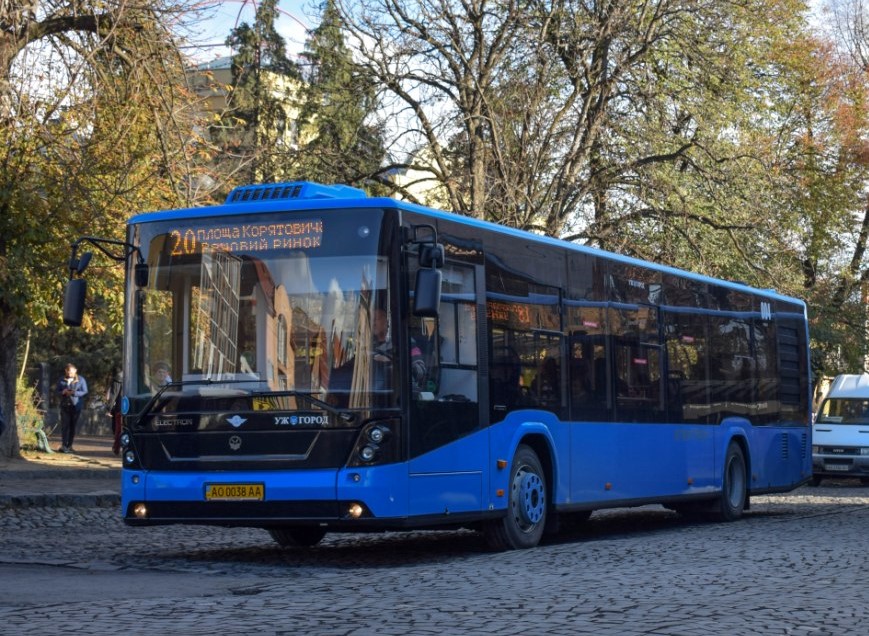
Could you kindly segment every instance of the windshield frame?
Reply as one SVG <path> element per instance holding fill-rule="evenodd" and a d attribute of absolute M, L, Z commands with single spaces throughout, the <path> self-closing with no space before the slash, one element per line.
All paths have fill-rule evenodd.
<path fill-rule="evenodd" d="M 827 397 L 818 410 L 816 423 L 825 424 L 864 426 L 869 425 L 869 398 L 857 397 Z M 840 415 L 830 415 L 831 410 L 835 410 Z"/>
<path fill-rule="evenodd" d="M 323 220 L 321 243 L 309 251 L 297 251 L 310 267 L 328 262 L 320 259 L 369 259 L 375 272 L 376 290 L 370 290 L 369 306 L 365 305 L 366 311 L 372 311 L 377 294 L 377 306 L 387 311 L 392 330 L 398 327 L 396 293 L 397 267 L 400 242 L 397 238 L 397 215 L 393 209 L 377 207 L 287 210 L 280 212 L 252 213 L 239 206 L 236 214 L 218 217 L 220 227 L 303 221 L 312 219 Z M 143 299 L 148 292 L 135 287 L 132 266 L 128 267 L 124 353 L 126 370 L 123 389 L 130 400 L 130 413 L 143 411 L 157 389 L 145 383 L 146 365 L 156 364 L 156 356 L 147 354 L 144 347 Z M 309 385 L 278 386 L 270 383 L 266 366 L 257 365 L 258 381 L 226 375 L 227 386 L 241 387 L 249 395 L 293 391 L 304 397 L 313 408 L 326 408 L 316 404 L 318 400 L 340 410 L 370 408 L 374 403 L 388 408 L 397 406 L 400 388 L 397 365 L 390 366 L 389 381 L 384 390 L 374 391 L 372 378 L 368 380 L 371 387 L 363 392 L 377 395 L 358 396 L 359 391 L 347 389 L 349 395 L 345 403 L 333 402 L 328 391 L 316 391 Z M 193 300 L 181 296 L 174 300 L 180 306 L 170 309 L 172 328 L 170 332 L 173 368 L 179 368 L 180 372 L 169 378 L 174 390 L 198 391 L 204 381 L 217 385 L 222 376 L 195 375 L 191 371 L 189 316 Z M 128 240 L 142 250 L 151 269 L 148 290 L 158 289 L 161 264 L 156 260 L 155 253 L 165 255 L 167 248 L 157 252 L 152 249 L 152 241 L 171 235 L 174 227 L 209 225 L 198 215 L 167 218 L 165 213 L 158 213 L 153 220 L 142 214 L 128 228 Z M 282 263 L 290 256 L 239 249 L 235 253 L 245 260 L 253 254 L 272 263 Z M 361 342 L 372 326 L 360 323 L 371 320 L 363 314 L 357 298 L 357 339 Z M 341 273 L 350 271 L 350 265 L 336 265 Z M 333 364 L 337 365 L 334 350 L 330 349 Z M 327 294 L 320 288 L 321 304 Z M 184 316 L 184 327 L 180 327 L 179 316 Z M 348 293 L 359 295 L 364 292 L 357 289 Z M 257 333 L 256 340 L 267 337 Z M 204 267 L 201 263 L 190 267 Z M 195 286 L 188 281 L 187 288 Z"/>

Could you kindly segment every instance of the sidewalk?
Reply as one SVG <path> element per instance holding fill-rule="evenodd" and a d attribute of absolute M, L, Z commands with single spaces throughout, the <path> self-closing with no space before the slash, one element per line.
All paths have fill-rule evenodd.
<path fill-rule="evenodd" d="M 99 436 L 78 436 L 75 441 L 75 454 L 47 453 L 33 450 L 23 451 L 21 459 L 10 459 L 0 456 L 0 508 L 38 506 L 114 506 L 120 504 L 120 459 L 111 452 L 112 438 Z M 52 438 L 50 447 L 55 450 L 60 444 L 59 439 Z"/>

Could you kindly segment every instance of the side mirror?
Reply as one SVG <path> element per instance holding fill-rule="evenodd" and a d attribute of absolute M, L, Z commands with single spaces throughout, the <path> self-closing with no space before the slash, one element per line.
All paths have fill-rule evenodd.
<path fill-rule="evenodd" d="M 413 312 L 415 316 L 426 317 L 438 317 L 441 293 L 442 272 L 438 269 L 428 269 L 426 268 L 417 270 L 414 298 L 414 308 Z"/>
<path fill-rule="evenodd" d="M 63 315 L 63 323 L 69 326 L 76 327 L 81 326 L 84 310 L 84 306 L 86 294 L 86 283 L 85 279 L 70 279 L 67 283 L 64 296 Z"/>

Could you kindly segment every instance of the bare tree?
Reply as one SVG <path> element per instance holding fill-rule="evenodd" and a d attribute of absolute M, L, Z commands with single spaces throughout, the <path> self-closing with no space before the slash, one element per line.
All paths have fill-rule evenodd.
<path fill-rule="evenodd" d="M 485 213 L 488 152 L 491 123 L 487 121 L 486 99 L 490 96 L 498 72 L 521 30 L 518 3 L 512 0 L 496 4 L 485 0 L 477 0 L 458 6 L 436 1 L 373 0 L 338 6 L 364 67 L 384 90 L 385 105 L 394 110 L 390 119 L 393 130 L 389 131 L 397 140 L 395 148 L 405 156 L 398 163 L 411 167 L 415 155 L 424 155 L 424 166 L 446 193 L 447 204 L 454 209 L 481 216 Z M 455 137 L 463 145 L 459 159 L 454 157 L 447 145 Z"/>
<path fill-rule="evenodd" d="M 747 49 L 751 49 L 747 20 L 770 19 L 783 3 L 742 0 L 726 3 L 709 0 L 534 0 L 528 4 L 508 0 L 364 0 L 343 5 L 343 18 L 354 38 L 359 60 L 383 87 L 383 102 L 393 106 L 391 135 L 398 165 L 426 169 L 446 194 L 445 204 L 458 211 L 558 236 L 573 228 L 575 238 L 605 243 L 618 226 L 621 213 L 646 209 L 639 188 L 641 172 L 652 164 L 690 162 L 689 153 L 703 145 L 703 136 L 713 119 L 698 111 L 721 97 L 713 92 L 726 83 L 742 82 Z"/>

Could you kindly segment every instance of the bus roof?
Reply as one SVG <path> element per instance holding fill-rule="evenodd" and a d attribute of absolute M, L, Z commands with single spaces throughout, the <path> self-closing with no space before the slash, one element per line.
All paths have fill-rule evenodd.
<path fill-rule="evenodd" d="M 714 278 L 686 270 L 639 259 L 522 230 L 467 216 L 435 209 L 387 197 L 368 197 L 363 190 L 343 185 L 325 185 L 309 182 L 293 182 L 280 184 L 260 184 L 236 188 L 230 192 L 225 203 L 219 205 L 158 211 L 137 214 L 128 219 L 128 225 L 152 222 L 258 213 L 264 214 L 285 212 L 356 208 L 391 208 L 410 211 L 499 233 L 609 259 L 622 263 L 640 266 L 706 283 L 710 283 L 799 304 L 805 309 L 805 303 L 800 299 L 786 296 L 771 289 L 760 289 L 736 282 Z"/>

